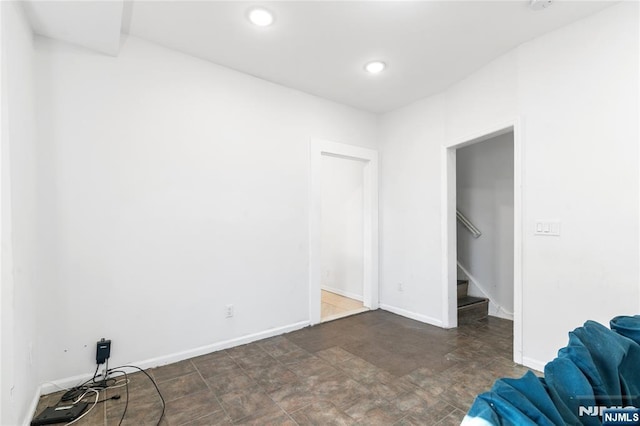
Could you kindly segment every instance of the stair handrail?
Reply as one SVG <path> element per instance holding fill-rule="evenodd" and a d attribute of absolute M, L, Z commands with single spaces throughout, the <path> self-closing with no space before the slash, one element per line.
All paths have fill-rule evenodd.
<path fill-rule="evenodd" d="M 471 222 L 470 220 L 463 215 L 460 211 L 456 209 L 456 217 L 459 222 L 466 228 L 467 228 L 474 238 L 479 238 L 482 234 L 480 230 L 475 226 Z"/>

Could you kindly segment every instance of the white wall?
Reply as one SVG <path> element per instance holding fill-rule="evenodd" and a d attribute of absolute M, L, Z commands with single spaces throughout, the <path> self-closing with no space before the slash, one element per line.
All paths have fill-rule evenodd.
<path fill-rule="evenodd" d="M 486 295 L 490 300 L 489 314 L 508 318 L 513 312 L 514 262 L 514 136 L 512 132 L 461 148 L 456 151 L 456 185 L 457 207 L 483 234 L 477 239 L 458 221 L 457 226 L 457 252 L 458 260 L 477 282 L 480 288 L 476 288 L 472 281 L 469 291 L 471 295 Z"/>
<path fill-rule="evenodd" d="M 1 205 L 2 283 L 0 288 L 2 336 L 0 378 L 1 407 L 0 424 L 11 425 L 20 423 L 29 413 L 38 386 L 37 377 L 36 341 L 36 322 L 38 310 L 35 301 L 37 289 L 36 265 L 36 174 L 35 151 L 36 129 L 34 95 L 33 37 L 20 4 L 15 2 L 2 2 L 0 6 L 2 15 L 2 121 L 1 166 L 2 170 Z"/>
<path fill-rule="evenodd" d="M 409 107 L 384 115 L 381 127 L 380 190 L 380 303 L 383 308 L 420 320 L 441 326 L 440 267 L 440 241 L 439 198 L 440 184 L 438 177 L 440 166 L 440 142 L 444 137 L 444 103 L 442 97 L 436 96 L 418 102 Z"/>
<path fill-rule="evenodd" d="M 639 313 L 639 281 L 638 199 L 639 99 L 639 51 L 638 2 L 628 2 L 606 10 L 590 19 L 523 46 L 519 59 L 519 112 L 524 119 L 525 169 L 524 254 L 524 353 L 535 360 L 547 360 L 555 356 L 555 349 L 566 344 L 566 332 L 590 318 L 606 324 L 615 315 Z M 539 220 L 558 220 L 562 222 L 562 236 L 558 238 L 533 236 L 533 224 Z"/>
<path fill-rule="evenodd" d="M 444 92 L 383 116 L 379 129 L 375 116 L 293 91 L 129 37 L 117 59 L 44 39 L 37 39 L 36 71 L 38 119 L 37 199 L 31 199 L 33 185 L 33 111 L 28 96 L 20 96 L 14 108 L 3 90 L 2 193 L 2 399 L 4 409 L 7 382 L 15 382 L 13 410 L 2 413 L 2 422 L 23 416 L 35 375 L 39 382 L 90 372 L 94 364 L 94 341 L 102 336 L 114 339 L 112 364 L 189 356 L 192 349 L 308 320 L 308 289 L 308 140 L 314 137 L 375 148 L 377 138 L 381 139 L 381 306 L 426 322 L 442 324 L 441 265 L 441 147 L 501 122 L 522 117 L 524 154 L 524 353 L 528 364 L 546 362 L 566 340 L 566 332 L 589 318 L 605 322 L 613 315 L 639 311 L 638 234 L 638 48 L 637 3 L 623 3 L 524 45 L 503 56 Z M 11 32 L 17 73 L 9 86 L 30 93 L 29 33 L 21 17 L 3 18 L 3 40 Z M 535 220 L 562 220 L 563 236 L 553 239 L 532 236 L 532 226 Z M 7 138 L 5 110 L 23 110 L 14 116 L 28 123 Z M 34 337 L 36 306 L 39 326 L 34 369 L 27 369 L 28 347 Z M 235 303 L 236 317 L 224 320 L 224 305 Z M 12 149 L 8 162 L 6 140 L 27 140 Z M 6 230 L 24 235 L 14 245 Z M 3 87 L 9 77 L 3 57 Z M 37 227 L 28 226 L 37 210 Z M 30 270 L 35 255 L 39 270 Z"/>
<path fill-rule="evenodd" d="M 637 313 L 639 296 L 638 204 L 638 3 L 625 2 L 520 46 L 443 93 L 383 116 L 381 148 L 382 280 L 381 302 L 436 323 L 442 319 L 441 248 L 441 189 L 442 147 L 519 117 L 522 123 L 523 165 L 523 351 L 526 364 L 539 367 L 554 357 L 558 348 L 566 344 L 567 332 L 590 318 L 605 323 L 614 315 Z M 535 220 L 562 220 L 562 237 L 533 237 Z M 397 292 L 397 282 L 405 280 L 405 292 Z"/>
<path fill-rule="evenodd" d="M 308 322 L 308 198 L 309 142 L 312 137 L 376 148 L 376 116 L 288 89 L 129 37 L 116 59 L 45 39 L 37 39 L 38 103 L 40 109 L 41 209 L 40 226 L 50 232 L 43 239 L 43 291 L 39 294 L 47 319 L 39 333 L 49 355 L 43 360 L 41 381 L 90 372 L 94 365 L 95 341 L 102 336 L 113 339 L 111 365 L 161 358 L 165 361 L 192 355 L 192 349 L 276 328 L 283 329 Z M 225 319 L 226 304 L 235 304 L 235 318 Z"/>
<path fill-rule="evenodd" d="M 324 155 L 322 159 L 321 242 L 321 288 L 361 301 L 363 297 L 363 272 L 364 268 L 363 249 L 363 187 L 364 183 L 363 174 L 364 165 L 361 161 Z"/>

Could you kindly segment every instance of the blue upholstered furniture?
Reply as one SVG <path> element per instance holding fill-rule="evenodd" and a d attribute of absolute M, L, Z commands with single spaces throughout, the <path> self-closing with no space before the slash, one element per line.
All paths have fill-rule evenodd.
<path fill-rule="evenodd" d="M 478 396 L 464 420 L 462 425 L 601 425 L 600 407 L 640 407 L 640 315 L 616 317 L 610 321 L 611 330 L 594 321 L 588 321 L 582 326 L 569 333 L 569 344 L 558 351 L 558 357 L 545 366 L 544 378 L 538 378 L 531 371 L 519 379 L 498 379 L 491 390 Z"/>

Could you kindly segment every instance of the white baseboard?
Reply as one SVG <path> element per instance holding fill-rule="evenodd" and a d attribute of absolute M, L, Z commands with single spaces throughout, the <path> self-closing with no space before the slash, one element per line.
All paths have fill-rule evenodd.
<path fill-rule="evenodd" d="M 496 304 L 490 300 L 489 299 L 488 313 L 491 317 L 492 316 L 513 321 L 514 319 L 514 314 L 505 310 L 499 305 Z"/>
<path fill-rule="evenodd" d="M 524 366 L 540 372 L 544 372 L 544 368 L 546 364 L 546 363 L 541 361 L 526 357 L 522 357 L 522 363 Z"/>
<path fill-rule="evenodd" d="M 39 386 L 36 390 L 36 392 L 29 406 L 28 410 L 22 423 L 23 426 L 30 426 L 31 421 L 34 415 L 36 415 L 35 411 L 39 402 L 40 397 L 42 394 L 41 390 L 43 386 Z"/>
<path fill-rule="evenodd" d="M 180 361 L 194 357 L 226 349 L 279 335 L 300 329 L 310 325 L 309 320 L 300 322 L 281 327 L 272 328 L 264 331 L 243 336 L 188 350 L 136 362 L 128 363 L 142 369 L 146 369 L 160 366 Z M 92 377 L 92 374 L 83 374 L 47 382 L 40 386 L 39 393 L 36 398 L 36 404 L 39 396 L 55 392 L 61 390 L 60 388 L 68 388 L 76 385 Z"/>
<path fill-rule="evenodd" d="M 483 297 L 489 299 L 489 315 L 513 321 L 514 319 L 514 313 L 508 311 L 496 302 L 482 284 L 458 261 L 457 264 L 457 268 L 465 275 L 469 282 L 469 288 L 468 286 L 469 295 L 479 297 Z"/>
<path fill-rule="evenodd" d="M 442 328 L 443 324 L 441 320 L 416 313 L 400 308 L 385 304 L 379 304 L 380 309 L 388 311 L 411 319 Z"/>
<path fill-rule="evenodd" d="M 341 296 L 357 300 L 362 302 L 363 300 L 363 296 L 357 294 L 326 286 L 322 285 L 321 288 L 323 290 L 340 295 Z"/>

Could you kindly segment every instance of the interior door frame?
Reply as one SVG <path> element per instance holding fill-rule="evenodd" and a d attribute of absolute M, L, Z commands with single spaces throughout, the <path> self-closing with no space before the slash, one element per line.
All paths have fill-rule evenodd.
<path fill-rule="evenodd" d="M 378 309 L 379 305 L 378 237 L 378 154 L 376 150 L 315 138 L 310 140 L 309 206 L 309 320 L 311 325 L 321 323 L 321 226 L 322 216 L 321 207 L 322 185 L 322 156 L 330 156 L 364 162 L 363 171 L 363 305 L 370 309 Z"/>
<path fill-rule="evenodd" d="M 456 289 L 457 271 L 456 210 L 456 150 L 463 147 L 489 139 L 504 133 L 513 132 L 514 155 L 514 310 L 513 349 L 513 361 L 522 365 L 523 357 L 523 297 L 523 273 L 522 269 L 523 243 L 523 149 L 521 120 L 517 118 L 510 121 L 496 124 L 476 133 L 460 138 L 449 141 L 442 147 L 442 209 L 442 241 L 443 260 L 442 267 L 442 291 L 443 327 L 448 328 L 457 327 L 457 293 Z"/>

